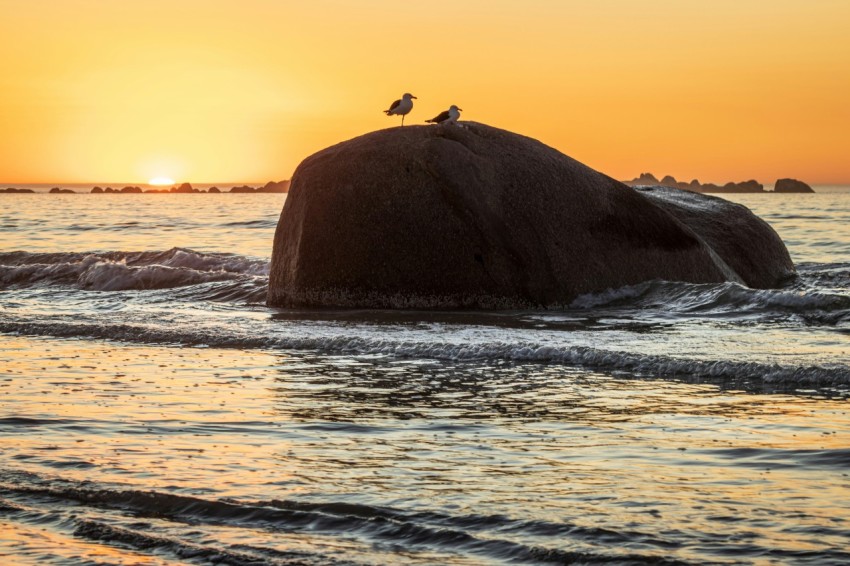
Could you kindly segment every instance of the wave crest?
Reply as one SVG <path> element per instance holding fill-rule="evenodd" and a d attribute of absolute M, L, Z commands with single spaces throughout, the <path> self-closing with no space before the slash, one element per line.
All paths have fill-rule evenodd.
<path fill-rule="evenodd" d="M 229 348 L 301 351 L 359 356 L 375 356 L 404 359 L 426 359 L 456 362 L 477 362 L 485 360 L 500 360 L 522 363 L 562 364 L 607 372 L 621 372 L 640 377 L 684 379 L 692 381 L 708 380 L 728 383 L 746 390 L 760 390 L 766 383 L 774 390 L 793 390 L 803 388 L 832 388 L 844 390 L 850 385 L 850 369 L 841 364 L 798 365 L 749 361 L 703 359 L 656 354 L 646 354 L 580 345 L 558 344 L 530 341 L 487 340 L 478 342 L 428 340 L 400 340 L 351 334 L 312 334 L 307 326 L 299 328 L 299 332 L 249 334 L 229 331 L 219 326 L 169 327 L 122 323 L 106 325 L 68 319 L 48 321 L 0 321 L 0 332 L 30 335 L 65 337 L 85 337 L 143 343 Z"/>
<path fill-rule="evenodd" d="M 638 308 L 643 310 L 652 309 L 668 313 L 685 314 L 689 313 L 706 315 L 751 314 L 769 312 L 784 313 L 845 312 L 850 311 L 850 295 L 838 292 L 827 292 L 802 285 L 779 289 L 752 289 L 736 283 L 708 284 L 694 284 L 665 281 L 652 281 L 634 285 L 580 296 L 569 307 L 580 310 L 620 307 Z"/>
<path fill-rule="evenodd" d="M 207 254 L 181 248 L 173 248 L 163 252 L 43 253 L 13 252 L 0 254 L 0 286 L 5 289 L 55 285 L 65 285 L 87 290 L 104 291 L 163 289 L 220 281 L 247 280 L 267 277 L 269 265 L 267 261 L 230 254 L 216 253 Z"/>

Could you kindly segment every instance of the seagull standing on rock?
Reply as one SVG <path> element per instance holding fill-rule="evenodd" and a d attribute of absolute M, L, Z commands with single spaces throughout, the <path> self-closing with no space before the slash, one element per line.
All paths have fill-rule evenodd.
<path fill-rule="evenodd" d="M 404 122 L 404 117 L 412 110 L 413 104 L 412 99 L 418 98 L 408 93 L 404 93 L 402 98 L 393 102 L 388 110 L 383 111 L 389 116 L 394 115 L 399 115 L 402 117 L 402 121 L 401 125 L 403 126 Z"/>
<path fill-rule="evenodd" d="M 426 123 L 445 124 L 452 124 L 456 123 L 460 116 L 460 109 L 455 105 L 451 105 L 447 111 L 444 111 L 437 116 L 429 120 L 426 120 Z"/>

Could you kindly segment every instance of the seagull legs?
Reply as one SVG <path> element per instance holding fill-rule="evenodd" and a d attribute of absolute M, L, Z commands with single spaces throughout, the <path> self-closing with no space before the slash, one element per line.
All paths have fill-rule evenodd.
<path fill-rule="evenodd" d="M 404 120 L 405 116 L 406 115 L 402 114 L 402 118 L 401 125 L 403 128 L 404 124 Z"/>

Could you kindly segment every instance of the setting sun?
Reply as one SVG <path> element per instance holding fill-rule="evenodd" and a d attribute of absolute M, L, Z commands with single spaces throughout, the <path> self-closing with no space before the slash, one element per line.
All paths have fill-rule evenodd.
<path fill-rule="evenodd" d="M 156 177 L 149 180 L 148 184 L 152 186 L 169 186 L 175 184 L 175 180 L 165 177 Z"/>

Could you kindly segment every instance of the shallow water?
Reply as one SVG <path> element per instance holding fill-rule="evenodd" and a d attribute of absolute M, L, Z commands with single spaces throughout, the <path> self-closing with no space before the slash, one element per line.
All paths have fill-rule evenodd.
<path fill-rule="evenodd" d="M 485 563 L 848 563 L 850 533 L 850 343 L 850 194 L 735 196 L 771 223 L 785 240 L 800 271 L 798 280 L 781 290 L 655 282 L 580 298 L 564 312 L 402 313 L 364 311 L 290 311 L 263 306 L 271 239 L 284 195 L 4 195 L 0 220 L 0 558 L 30 564 Z"/>

